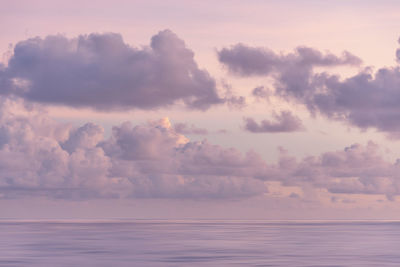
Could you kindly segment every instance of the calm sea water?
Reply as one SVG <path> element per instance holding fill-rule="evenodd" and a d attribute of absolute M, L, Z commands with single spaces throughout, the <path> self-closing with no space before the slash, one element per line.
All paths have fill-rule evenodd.
<path fill-rule="evenodd" d="M 400 266 L 400 222 L 271 222 L 249 221 L 136 221 L 90 222 L 24 222 L 0 221 L 0 266 L 364 266 Z"/>

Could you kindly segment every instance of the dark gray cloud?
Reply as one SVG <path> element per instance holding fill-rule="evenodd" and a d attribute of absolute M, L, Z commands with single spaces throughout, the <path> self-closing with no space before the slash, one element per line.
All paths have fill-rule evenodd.
<path fill-rule="evenodd" d="M 194 59 L 194 54 L 171 30 L 164 30 L 152 37 L 150 46 L 139 48 L 132 47 L 125 43 L 121 35 L 113 33 L 100 34 L 94 33 L 70 39 L 60 35 L 46 37 L 42 39 L 38 37 L 19 42 L 15 45 L 14 52 L 8 62 L 8 67 L 0 66 L 0 85 L 2 94 L 15 94 L 28 100 L 45 103 L 78 107 L 89 107 L 102 110 L 134 108 L 149 109 L 168 106 L 181 101 L 189 108 L 205 110 L 211 106 L 225 102 L 217 93 L 215 80 L 204 70 L 200 69 Z"/>
<path fill-rule="evenodd" d="M 274 121 L 268 120 L 263 120 L 258 124 L 254 119 L 250 118 L 244 118 L 245 126 L 244 124 L 244 129 L 250 132 L 255 133 L 273 133 L 290 132 L 301 131 L 305 129 L 300 119 L 292 114 L 290 111 L 283 111 L 279 114 L 273 114 Z"/>
<path fill-rule="evenodd" d="M 400 70 L 398 66 L 378 69 L 374 74 L 368 67 L 353 76 L 343 79 L 336 75 L 329 74 L 325 72 L 316 72 L 315 67 L 326 67 L 344 65 L 358 65 L 361 61 L 356 57 L 345 51 L 341 57 L 330 54 L 323 54 L 311 48 L 298 47 L 294 53 L 286 54 L 278 54 L 263 48 L 254 48 L 240 44 L 230 48 L 226 48 L 219 51 L 219 60 L 233 73 L 240 76 L 261 75 L 272 77 L 275 81 L 275 94 L 289 101 L 296 101 L 304 104 L 312 114 L 320 114 L 331 119 L 344 121 L 349 124 L 363 129 L 374 128 L 388 133 L 393 137 L 400 137 L 400 109 L 398 104 L 400 97 Z M 396 57 L 399 61 L 399 50 L 396 50 Z M 263 90 L 256 90 L 255 94 L 263 93 Z"/>

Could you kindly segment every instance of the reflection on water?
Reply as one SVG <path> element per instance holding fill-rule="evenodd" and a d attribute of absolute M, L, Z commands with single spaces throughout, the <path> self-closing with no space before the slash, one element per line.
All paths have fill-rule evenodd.
<path fill-rule="evenodd" d="M 23 222 L 0 221 L 0 266 L 364 266 L 400 266 L 400 222 L 271 222 L 249 221 L 123 221 L 101 222 Z"/>

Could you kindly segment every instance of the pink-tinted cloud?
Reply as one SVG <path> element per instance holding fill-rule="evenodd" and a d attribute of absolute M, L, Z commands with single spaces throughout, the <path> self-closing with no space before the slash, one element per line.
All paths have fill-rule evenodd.
<path fill-rule="evenodd" d="M 244 129 L 250 132 L 255 133 L 275 133 L 290 132 L 301 131 L 305 129 L 300 119 L 292 114 L 290 111 L 284 111 L 279 114 L 273 114 L 274 121 L 268 120 L 263 120 L 258 124 L 254 119 L 250 118 L 244 118 L 245 126 L 244 124 Z"/>
<path fill-rule="evenodd" d="M 271 175 L 267 175 L 264 179 L 274 180 L 279 179 L 283 184 L 290 185 L 299 185 L 306 184 L 311 185 L 316 188 L 323 188 L 332 193 L 347 194 L 381 194 L 386 195 L 389 200 L 400 193 L 400 188 L 399 184 L 400 178 L 398 170 L 399 166 L 398 162 L 392 163 L 385 160 L 379 153 L 379 146 L 371 142 L 364 146 L 357 144 L 352 145 L 342 150 L 322 153 L 322 155 L 306 157 L 299 161 L 285 152 L 283 152 L 278 163 L 270 169 Z"/>
<path fill-rule="evenodd" d="M 102 127 L 89 123 L 77 128 L 65 124 L 56 122 L 32 105 L 24 105 L 23 101 L 1 98 L 0 106 L 0 195 L 5 198 L 11 198 L 35 196 L 70 199 L 105 198 L 159 198 L 228 199 L 243 198 L 265 194 L 268 190 L 264 182 L 273 181 L 279 182 L 283 186 L 323 189 L 333 194 L 367 194 L 386 195 L 389 200 L 400 194 L 399 162 L 391 163 L 384 159 L 379 152 L 379 147 L 372 142 L 364 146 L 356 144 L 341 150 L 323 153 L 318 156 L 309 156 L 299 160 L 282 150 L 277 164 L 268 164 L 256 152 L 243 153 L 234 148 L 224 148 L 206 141 L 194 142 L 177 132 L 167 119 L 136 125 L 127 122 L 113 128 L 112 136 L 104 139 Z"/>
<path fill-rule="evenodd" d="M 252 156 L 244 155 L 235 149 L 227 149 L 204 142 L 191 142 L 184 136 L 176 132 L 167 119 L 134 126 L 130 122 L 114 127 L 112 137 L 104 139 L 102 127 L 89 123 L 77 128 L 53 121 L 46 114 L 31 107 L 26 107 L 20 100 L 2 99 L 0 117 L 0 194 L 7 198 L 38 196 L 72 199 L 101 198 L 236 198 L 249 197 L 267 192 L 267 188 L 261 180 L 254 178 L 254 168 L 261 162 L 255 163 Z"/>
<path fill-rule="evenodd" d="M 303 103 L 313 114 L 319 113 L 330 119 L 344 121 L 351 125 L 364 129 L 372 127 L 384 132 L 390 133 L 391 136 L 398 137 L 400 130 L 400 111 L 398 107 L 400 80 L 400 70 L 398 66 L 382 68 L 375 73 L 366 69 L 353 76 L 343 80 L 337 75 L 332 75 L 325 72 L 321 73 L 314 73 L 315 67 L 326 67 L 342 65 L 358 65 L 361 61 L 356 57 L 345 51 L 341 57 L 330 54 L 323 54 L 316 50 L 309 48 L 300 47 L 293 53 L 282 55 L 265 48 L 252 47 L 239 44 L 229 48 L 225 48 L 218 52 L 219 60 L 228 67 L 231 73 L 242 76 L 249 76 L 253 75 L 274 77 L 275 83 L 275 94 L 287 100 Z M 266 95 L 263 90 L 259 89 L 254 91 L 255 96 Z M 399 50 L 396 50 L 396 58 L 399 59 Z"/>
<path fill-rule="evenodd" d="M 296 69 L 300 74 L 302 73 L 311 71 L 312 67 L 319 66 L 359 65 L 362 60 L 346 51 L 341 57 L 329 53 L 324 54 L 315 49 L 307 47 L 297 47 L 294 53 L 286 54 L 278 54 L 266 48 L 245 46 L 244 44 L 238 44 L 228 48 L 224 48 L 218 52 L 218 58 L 220 62 L 227 66 L 229 71 L 235 74 L 244 76 L 261 75 L 268 75 L 273 73 L 287 71 Z"/>
<path fill-rule="evenodd" d="M 205 70 L 200 69 L 194 59 L 194 53 L 186 47 L 185 43 L 170 30 L 164 30 L 152 37 L 150 46 L 135 48 L 125 43 L 121 35 L 113 33 L 100 34 L 94 33 L 70 39 L 60 35 L 43 38 L 38 37 L 19 42 L 15 45 L 14 52 L 8 62 L 8 67 L 0 66 L 0 82 L 2 94 L 14 94 L 29 100 L 44 103 L 77 107 L 88 107 L 100 110 L 111 110 L 132 108 L 149 109 L 168 106 L 182 101 L 188 108 L 205 110 L 214 105 L 222 103 L 226 101 L 218 96 L 215 81 Z"/>
<path fill-rule="evenodd" d="M 273 94 L 270 89 L 267 88 L 263 86 L 258 86 L 252 90 L 252 95 L 257 99 L 263 99 L 268 100 L 271 95 Z"/>
<path fill-rule="evenodd" d="M 175 131 L 181 134 L 187 134 L 202 135 L 206 135 L 208 134 L 208 130 L 203 128 L 199 128 L 192 124 L 190 125 L 186 123 L 175 123 L 174 126 Z"/>

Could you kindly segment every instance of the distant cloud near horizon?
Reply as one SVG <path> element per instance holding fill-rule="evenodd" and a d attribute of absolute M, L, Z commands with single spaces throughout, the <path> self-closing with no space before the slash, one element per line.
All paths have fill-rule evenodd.
<path fill-rule="evenodd" d="M 76 107 L 88 107 L 99 110 L 146 109 L 151 109 L 169 106 L 181 102 L 188 108 L 193 109 L 205 110 L 216 104 L 221 104 L 228 100 L 219 97 L 217 92 L 216 83 L 207 71 L 200 69 L 194 59 L 194 54 L 176 34 L 169 30 L 164 30 L 153 36 L 149 46 L 138 48 L 133 47 L 125 43 L 120 34 L 112 33 L 81 35 L 76 38 L 68 38 L 61 35 L 54 35 L 43 38 L 38 37 L 18 42 L 15 46 L 13 55 L 9 59 L 7 67 L 0 65 L 0 95 L 13 94 L 28 100 L 43 103 Z"/>
<path fill-rule="evenodd" d="M 239 199 L 268 194 L 268 182 L 273 181 L 278 182 L 283 186 L 294 186 L 300 189 L 307 188 L 323 189 L 332 194 L 365 194 L 384 195 L 392 201 L 400 192 L 399 160 L 393 163 L 387 161 L 379 153 L 379 146 L 371 142 L 366 145 L 354 144 L 342 150 L 326 152 L 316 156 L 308 156 L 298 160 L 282 149 L 277 163 L 268 164 L 260 155 L 253 151 L 242 153 L 236 148 L 226 148 L 206 141 L 192 141 L 176 131 L 167 118 L 137 125 L 127 122 L 114 126 L 110 138 L 104 138 L 104 128 L 92 123 L 87 123 L 79 127 L 73 127 L 69 124 L 57 122 L 33 106 L 27 107 L 19 100 L 0 97 L 0 198 L 46 197 L 77 200 L 103 198 L 204 199 Z"/>
<path fill-rule="evenodd" d="M 297 47 L 293 53 L 283 54 L 274 52 L 266 48 L 252 47 L 241 44 L 217 51 L 219 60 L 232 74 L 244 77 L 255 76 L 265 76 L 272 77 L 274 81 L 274 94 L 290 102 L 292 101 L 304 104 L 312 114 L 320 114 L 330 119 L 343 121 L 351 125 L 362 129 L 375 128 L 380 131 L 388 133 L 390 137 L 398 138 L 400 134 L 400 109 L 398 104 L 400 97 L 400 66 L 380 68 L 374 73 L 368 68 L 362 70 L 353 76 L 343 79 L 338 75 L 330 74 L 326 72 L 315 73 L 315 67 L 325 68 L 344 65 L 353 66 L 358 66 L 362 61 L 348 52 L 343 52 L 341 57 L 328 53 L 324 54 L 314 49 L 305 47 Z M 253 95 L 257 97 L 267 97 L 269 92 L 260 87 L 253 90 Z M 396 49 L 396 58 L 399 62 L 400 49 Z"/>
<path fill-rule="evenodd" d="M 127 122 L 113 128 L 112 137 L 104 138 L 104 128 L 92 123 L 87 123 L 80 127 L 73 127 L 69 124 L 59 123 L 52 119 L 45 113 L 32 107 L 27 108 L 22 101 L 8 98 L 0 98 L 0 198 L 18 198 L 42 196 L 49 198 L 74 199 L 74 200 L 104 198 L 160 198 L 183 199 L 233 199 L 246 198 L 263 194 L 269 191 L 263 181 L 255 178 L 258 172 L 265 164 L 256 153 L 243 154 L 235 149 L 227 149 L 217 145 L 213 145 L 206 141 L 198 142 L 191 141 L 183 135 L 175 131 L 167 118 L 138 125 Z"/>

